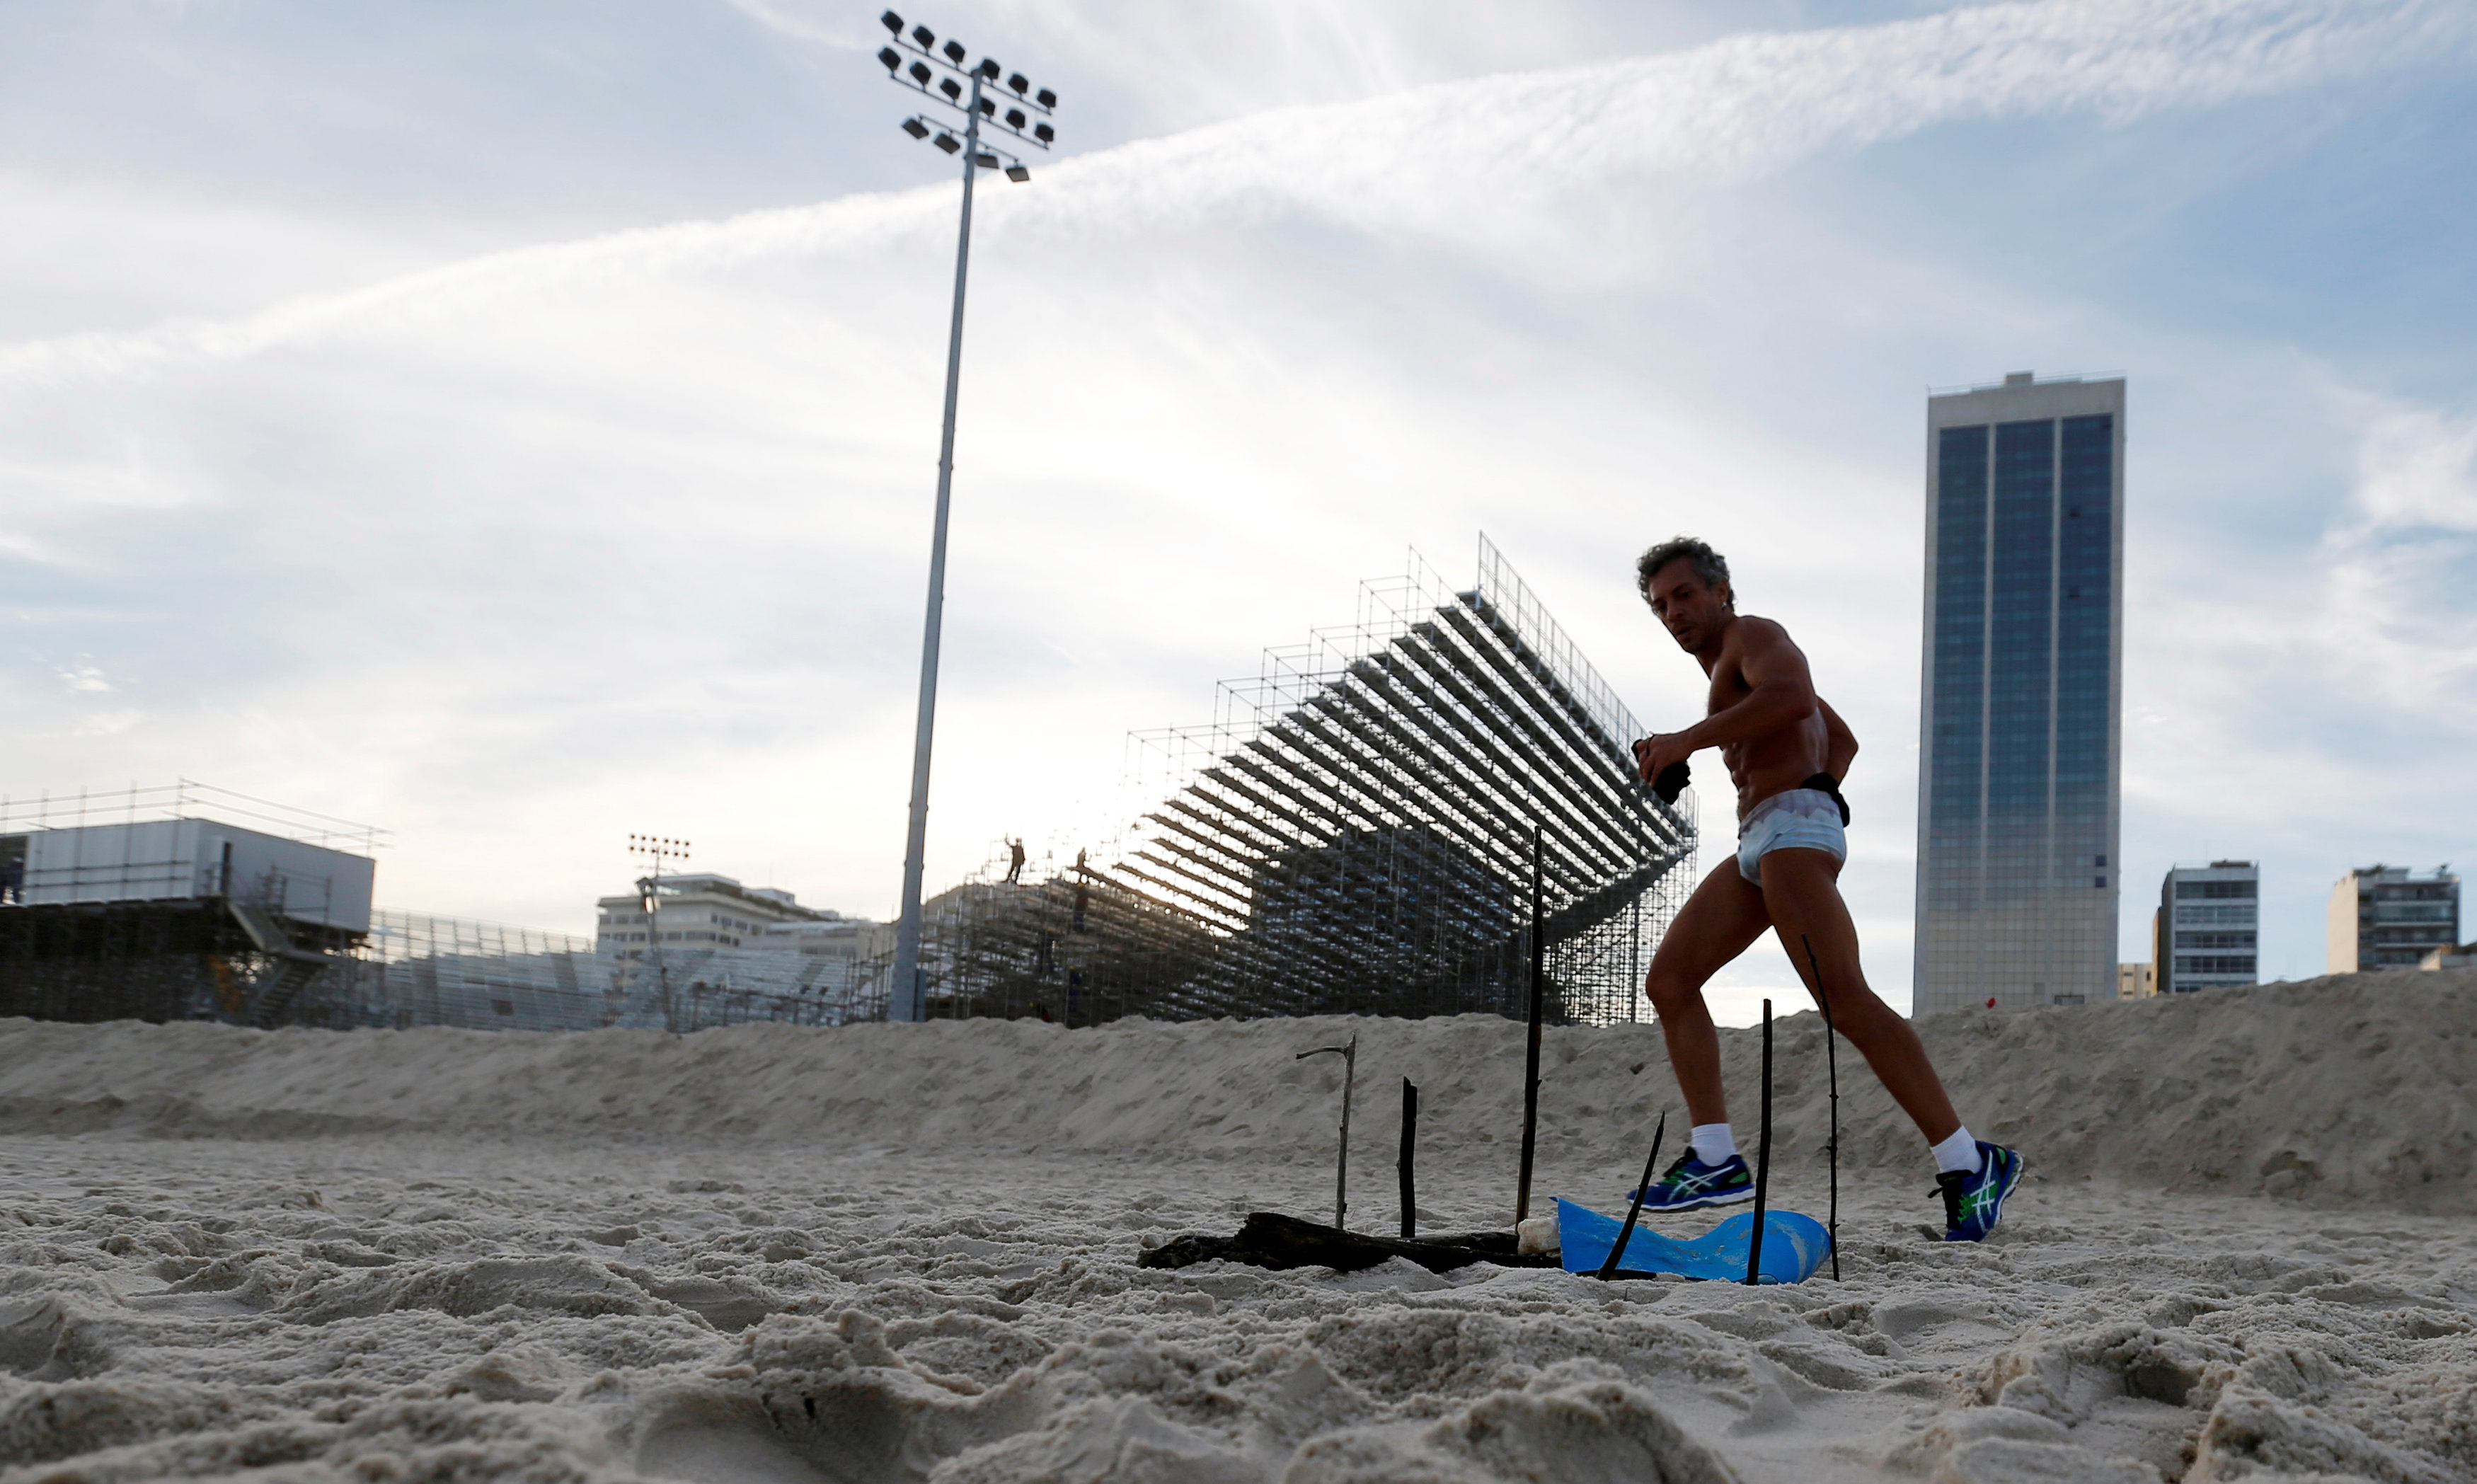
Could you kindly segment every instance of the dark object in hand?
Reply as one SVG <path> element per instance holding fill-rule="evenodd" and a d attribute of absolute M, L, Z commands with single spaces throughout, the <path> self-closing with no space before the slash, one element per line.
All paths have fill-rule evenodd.
<path fill-rule="evenodd" d="M 1690 767 L 1688 762 L 1682 760 L 1664 767 L 1652 784 L 1653 791 L 1664 804 L 1673 805 L 1690 782 Z"/>

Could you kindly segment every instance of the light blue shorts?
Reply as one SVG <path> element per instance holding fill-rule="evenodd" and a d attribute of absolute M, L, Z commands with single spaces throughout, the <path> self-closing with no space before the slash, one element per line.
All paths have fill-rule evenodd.
<path fill-rule="evenodd" d="M 1741 877 L 1753 884 L 1761 886 L 1761 857 L 1781 848 L 1808 848 L 1823 850 L 1841 862 L 1846 860 L 1845 836 L 1839 804 L 1832 795 L 1818 790 L 1794 789 L 1775 794 L 1757 804 L 1740 824 L 1738 862 Z"/>

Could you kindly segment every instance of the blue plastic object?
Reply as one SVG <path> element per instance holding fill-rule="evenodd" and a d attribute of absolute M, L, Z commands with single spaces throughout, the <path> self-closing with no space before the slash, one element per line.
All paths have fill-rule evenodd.
<path fill-rule="evenodd" d="M 1627 1244 L 1618 1270 L 1629 1272 L 1673 1274 L 1705 1280 L 1743 1282 L 1755 1215 L 1749 1211 L 1731 1216 L 1704 1236 L 1686 1241 L 1664 1236 L 1639 1223 Z M 1831 1257 L 1831 1239 L 1823 1223 L 1798 1212 L 1775 1210 L 1765 1213 L 1760 1280 L 1765 1283 L 1800 1282 L 1812 1276 Z M 1563 1268 L 1569 1272 L 1597 1273 L 1621 1230 L 1624 1222 L 1560 1198 L 1557 1202 Z"/>

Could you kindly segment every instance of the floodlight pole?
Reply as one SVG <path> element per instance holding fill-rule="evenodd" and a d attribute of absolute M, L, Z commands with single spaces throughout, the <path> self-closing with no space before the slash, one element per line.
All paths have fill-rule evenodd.
<path fill-rule="evenodd" d="M 925 842 L 941 629 L 954 449 L 974 182 L 980 163 L 979 129 L 982 76 L 972 72 L 963 161 L 963 194 L 936 506 L 934 521 L 899 924 L 889 1019 L 914 1021 L 927 1019 L 925 991 L 919 960 Z"/>
<path fill-rule="evenodd" d="M 1001 167 L 1017 184 L 1031 179 L 1021 159 L 982 142 L 985 114 L 991 129 L 1046 152 L 1055 143 L 1055 129 L 1047 120 L 1059 101 L 1051 88 L 1035 88 L 1021 72 L 1009 74 L 986 55 L 968 70 L 963 64 L 969 52 L 950 37 L 940 49 L 934 32 L 916 25 L 906 38 L 904 18 L 890 10 L 880 16 L 892 40 L 876 54 L 891 80 L 921 93 L 939 108 L 960 110 L 966 120 L 962 144 L 941 128 L 934 136 L 937 148 L 963 156 L 963 184 L 919 688 L 901 906 L 888 1013 L 889 1020 L 926 1020 L 925 976 L 920 961 L 925 841 L 941 629 L 963 332 L 975 177 L 978 169 Z M 1003 76 L 1014 98 L 1001 119 L 994 102 L 984 103 L 984 84 Z M 917 113 L 902 124 L 915 139 L 929 139 L 934 126 Z M 1043 115 L 1035 123 L 1026 111 Z M 906 50 L 916 60 L 906 65 Z"/>
<path fill-rule="evenodd" d="M 678 1035 L 679 1022 L 667 974 L 658 919 L 658 903 L 663 863 L 666 857 L 685 862 L 689 857 L 690 842 L 631 834 L 630 851 L 652 858 L 652 874 L 638 881 L 647 926 L 647 943 L 668 1033 Z"/>

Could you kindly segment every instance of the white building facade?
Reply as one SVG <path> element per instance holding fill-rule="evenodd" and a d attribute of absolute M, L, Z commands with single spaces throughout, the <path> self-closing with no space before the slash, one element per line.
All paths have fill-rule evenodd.
<path fill-rule="evenodd" d="M 659 877 L 652 892 L 598 898 L 595 955 L 613 963 L 631 990 L 663 995 L 742 994 L 808 998 L 836 1007 L 826 1023 L 869 1017 L 882 997 L 892 956 L 894 926 L 799 905 L 792 893 L 771 888 L 749 888 L 728 875 L 699 873 Z"/>
<path fill-rule="evenodd" d="M 2460 878 L 2440 868 L 2422 877 L 2408 868 L 2376 865 L 2351 871 L 2335 885 L 2328 912 L 2328 970 L 2334 974 L 2418 967 L 2429 953 L 2455 948 L 2459 938 Z"/>
<path fill-rule="evenodd" d="M 2205 867 L 2170 868 L 2163 883 L 2161 904 L 2154 927 L 2158 993 L 2165 995 L 2259 982 L 2260 878 L 2258 863 L 2225 860 Z"/>

